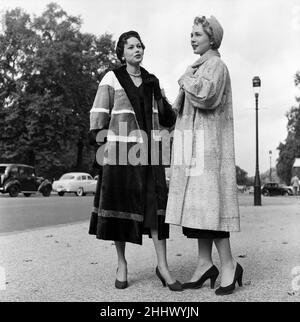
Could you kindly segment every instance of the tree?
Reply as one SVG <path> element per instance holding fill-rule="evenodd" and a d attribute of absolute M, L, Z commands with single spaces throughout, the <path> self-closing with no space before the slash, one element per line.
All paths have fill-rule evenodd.
<path fill-rule="evenodd" d="M 62 8 L 54 3 L 50 3 L 40 17 L 32 18 L 19 8 L 5 13 L 6 28 L 0 39 L 0 64 L 1 69 L 0 108 L 1 119 L 0 126 L 1 134 L 0 145 L 2 161 L 19 162 L 35 165 L 39 173 L 47 174 L 52 176 L 68 170 L 83 170 L 91 167 L 92 151 L 88 144 L 87 135 L 89 128 L 89 113 L 99 82 L 107 70 L 117 66 L 117 61 L 114 51 L 114 42 L 110 33 L 99 36 L 80 32 L 81 24 L 81 19 L 67 14 Z"/>
<path fill-rule="evenodd" d="M 297 106 L 293 106 L 287 113 L 286 116 L 288 120 L 287 127 L 288 134 L 284 144 L 281 141 L 277 149 L 279 150 L 279 156 L 278 161 L 276 167 L 278 175 L 283 182 L 289 184 L 292 176 L 292 169 L 295 158 L 300 157 L 300 97 L 296 97 Z M 300 70 L 295 75 L 294 80 L 295 86 L 299 87 L 300 83 Z"/>
<path fill-rule="evenodd" d="M 248 176 L 247 178 L 248 173 L 244 170 L 242 169 L 238 166 L 236 166 L 236 172 L 237 184 L 240 185 L 247 185 L 248 181 Z"/>
<path fill-rule="evenodd" d="M 34 33 L 30 28 L 30 17 L 20 9 L 16 9 L 9 12 L 4 15 L 5 29 L 5 33 L 0 35 L 0 98 L 1 122 L 0 126 L 1 144 L 1 157 L 5 159 L 14 159 L 19 155 L 23 155 L 26 151 L 24 139 L 26 140 L 26 126 L 24 122 L 26 111 L 22 103 L 24 101 L 27 75 L 32 71 L 31 58 L 35 53 L 37 42 L 37 38 Z"/>

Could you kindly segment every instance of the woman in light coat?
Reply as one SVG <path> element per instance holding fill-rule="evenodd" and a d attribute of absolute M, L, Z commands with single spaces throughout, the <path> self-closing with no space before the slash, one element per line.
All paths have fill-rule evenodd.
<path fill-rule="evenodd" d="M 173 106 L 178 112 L 174 136 L 170 186 L 166 217 L 166 222 L 172 224 L 183 226 L 183 233 L 189 238 L 197 238 L 199 254 L 197 269 L 188 283 L 183 284 L 183 288 L 199 288 L 209 278 L 213 289 L 219 271 L 213 264 L 211 255 L 213 241 L 217 248 L 222 266 L 221 285 L 216 291 L 217 295 L 233 293 L 236 281 L 242 286 L 242 279 L 243 269 L 232 257 L 229 238 L 230 232 L 239 231 L 240 226 L 235 167 L 232 97 L 229 72 L 218 51 L 223 35 L 223 29 L 215 17 L 206 18 L 203 16 L 195 18 L 191 36 L 191 43 L 194 53 L 200 55 L 199 59 L 191 65 L 179 80 L 180 89 L 179 94 Z"/>

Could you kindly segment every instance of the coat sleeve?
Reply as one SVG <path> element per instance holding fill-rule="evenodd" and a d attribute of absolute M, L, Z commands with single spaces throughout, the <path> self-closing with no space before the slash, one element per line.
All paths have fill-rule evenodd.
<path fill-rule="evenodd" d="M 202 109 L 213 110 L 217 108 L 221 104 L 226 84 L 228 73 L 226 66 L 220 59 L 212 59 L 208 60 L 205 66 L 203 66 L 203 72 L 200 74 L 191 74 L 183 76 L 179 81 L 179 83 L 184 90 L 187 98 L 192 104 L 196 108 Z"/>
<path fill-rule="evenodd" d="M 95 144 L 97 135 L 99 131 L 103 130 L 108 128 L 110 120 L 111 111 L 114 103 L 114 87 L 113 83 L 114 79 L 114 74 L 110 71 L 104 76 L 99 85 L 93 104 L 92 108 L 90 111 L 90 125 L 89 138 L 90 144 Z"/>
<path fill-rule="evenodd" d="M 166 98 L 166 97 L 163 96 L 162 98 L 157 101 L 158 110 L 159 122 L 161 126 L 168 128 L 172 127 L 175 124 L 176 120 L 176 112 L 173 110 L 171 105 Z"/>
<path fill-rule="evenodd" d="M 159 120 L 160 125 L 164 127 L 169 128 L 173 126 L 175 124 L 176 120 L 176 113 L 172 108 L 166 97 L 164 89 L 160 87 L 160 83 L 158 79 L 155 75 L 151 74 L 149 74 L 150 76 L 147 81 L 149 84 L 149 80 L 153 85 L 153 89 L 154 99 L 156 100 L 157 104 Z"/>

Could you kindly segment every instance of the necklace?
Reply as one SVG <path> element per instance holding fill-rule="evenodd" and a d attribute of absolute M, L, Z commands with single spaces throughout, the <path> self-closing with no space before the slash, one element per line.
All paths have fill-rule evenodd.
<path fill-rule="evenodd" d="M 136 77 L 140 77 L 141 76 L 141 72 L 137 73 L 138 74 L 130 73 L 127 69 L 128 74 L 131 76 Z"/>

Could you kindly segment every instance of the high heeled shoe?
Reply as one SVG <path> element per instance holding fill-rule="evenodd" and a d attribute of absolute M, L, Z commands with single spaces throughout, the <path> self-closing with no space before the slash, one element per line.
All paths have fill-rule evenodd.
<path fill-rule="evenodd" d="M 128 287 L 128 282 L 126 281 L 119 281 L 117 278 L 115 281 L 115 287 L 118 289 L 124 289 Z"/>
<path fill-rule="evenodd" d="M 119 281 L 117 278 L 115 281 L 115 287 L 118 289 L 124 289 L 128 287 L 128 283 L 126 279 L 126 281 Z M 116 272 L 117 274 L 118 270 L 118 268 Z"/>
<path fill-rule="evenodd" d="M 238 283 L 238 284 L 241 288 L 242 284 L 243 269 L 239 263 L 237 263 L 234 276 L 233 282 L 229 285 L 225 287 L 221 287 L 221 285 L 215 292 L 216 295 L 227 295 L 232 294 L 235 289 L 235 285 L 237 281 Z"/>
<path fill-rule="evenodd" d="M 197 280 L 198 281 L 185 283 L 181 286 L 185 289 L 196 289 L 201 288 L 206 280 L 210 279 L 211 283 L 211 289 L 213 289 L 215 284 L 215 282 L 219 274 L 219 271 L 215 265 L 213 265 Z"/>
<path fill-rule="evenodd" d="M 161 281 L 164 287 L 167 286 L 168 286 L 168 288 L 172 291 L 183 291 L 183 290 L 182 286 L 180 282 L 176 280 L 177 281 L 171 284 L 166 283 L 165 279 L 164 279 L 159 270 L 157 266 L 156 268 L 156 274 L 157 276 Z"/>

